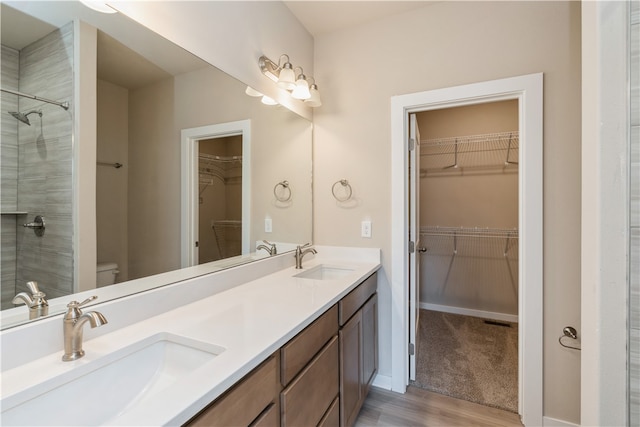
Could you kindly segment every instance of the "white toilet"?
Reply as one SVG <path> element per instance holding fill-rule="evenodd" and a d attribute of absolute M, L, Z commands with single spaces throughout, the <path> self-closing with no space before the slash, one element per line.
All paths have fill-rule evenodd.
<path fill-rule="evenodd" d="M 119 273 L 117 264 L 109 262 L 110 263 L 97 263 L 97 288 L 101 287 L 114 284 L 115 283 L 116 275 Z"/>

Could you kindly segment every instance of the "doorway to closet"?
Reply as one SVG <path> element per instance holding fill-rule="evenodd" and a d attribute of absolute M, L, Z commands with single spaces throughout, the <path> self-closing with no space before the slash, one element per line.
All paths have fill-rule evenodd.
<path fill-rule="evenodd" d="M 410 308 L 410 289 L 409 258 L 410 254 L 408 174 L 409 114 L 439 109 L 514 99 L 518 99 L 519 119 L 519 161 L 518 185 L 519 189 L 518 256 L 519 261 L 518 282 L 518 346 L 518 388 L 519 412 L 523 425 L 543 425 L 543 192 L 543 73 L 537 73 L 395 96 L 391 97 L 391 220 L 391 337 L 392 376 L 387 381 L 391 390 L 404 393 L 409 382 L 410 354 L 414 338 L 411 334 L 412 312 Z"/>
<path fill-rule="evenodd" d="M 409 221 L 417 248 L 410 260 L 416 263 L 415 324 L 416 343 L 410 371 L 411 384 L 430 391 L 518 413 L 518 166 L 519 138 L 518 99 L 422 111 L 410 118 L 414 131 L 416 162 L 410 164 L 410 210 L 417 218 Z"/>

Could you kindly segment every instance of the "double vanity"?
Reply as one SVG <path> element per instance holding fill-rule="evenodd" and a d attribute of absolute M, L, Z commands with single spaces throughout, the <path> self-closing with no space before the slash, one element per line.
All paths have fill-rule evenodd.
<path fill-rule="evenodd" d="M 100 312 L 109 322 L 95 329 L 84 328 L 84 357 L 68 362 L 63 361 L 63 315 L 2 331 L 2 372 L 1 417 L 3 425 L 301 425 L 352 426 L 377 369 L 377 270 L 380 266 L 379 249 L 316 247 L 317 253 L 306 255 L 301 269 L 295 268 L 295 257 L 288 253 L 127 297 L 82 308 Z"/>

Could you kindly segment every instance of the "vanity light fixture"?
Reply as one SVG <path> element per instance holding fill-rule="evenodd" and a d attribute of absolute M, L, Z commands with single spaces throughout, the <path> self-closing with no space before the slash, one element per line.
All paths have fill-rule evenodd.
<path fill-rule="evenodd" d="M 104 1 L 90 0 L 80 0 L 81 3 L 90 8 L 98 12 L 110 14 L 117 13 L 117 11 L 110 6 Z"/>
<path fill-rule="evenodd" d="M 259 66 L 262 73 L 276 83 L 278 87 L 290 91 L 293 98 L 303 100 L 305 104 L 311 107 L 317 107 L 322 105 L 319 92 L 318 87 L 313 78 L 309 78 L 314 82 L 310 85 L 308 80 L 303 71 L 302 67 L 293 67 L 287 54 L 282 54 L 277 63 L 263 55 L 259 59 Z M 299 73 L 295 73 L 299 70 Z"/>

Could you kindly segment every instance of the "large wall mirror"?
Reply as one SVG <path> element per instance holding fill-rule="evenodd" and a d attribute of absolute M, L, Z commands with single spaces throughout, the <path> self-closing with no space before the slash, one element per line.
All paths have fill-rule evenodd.
<path fill-rule="evenodd" d="M 271 256 L 262 241 L 275 244 L 279 255 L 312 240 L 312 123 L 281 106 L 267 106 L 244 92 L 247 86 L 119 13 L 107 16 L 86 8 L 78 2 L 2 2 L 2 139 L 1 143 L 2 273 L 2 328 L 30 321 L 28 307 L 12 303 L 15 296 L 27 290 L 27 283 L 34 280 L 49 301 L 48 316 L 62 312 L 69 301 L 96 294 L 104 301 Z"/>

